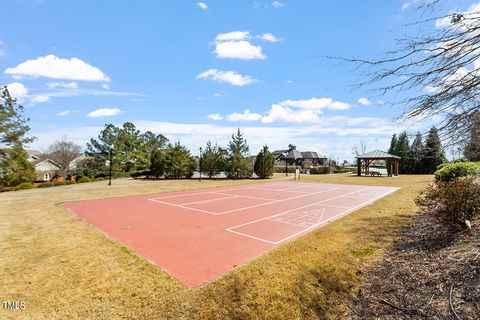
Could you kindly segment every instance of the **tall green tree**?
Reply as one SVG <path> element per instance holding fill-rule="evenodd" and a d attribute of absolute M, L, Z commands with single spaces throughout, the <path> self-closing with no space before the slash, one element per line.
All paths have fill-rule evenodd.
<path fill-rule="evenodd" d="M 402 132 L 398 137 L 398 140 L 393 151 L 393 154 L 399 156 L 400 158 L 401 156 L 399 170 L 400 168 L 400 173 L 408 173 L 410 169 L 409 167 L 410 165 L 409 153 L 410 149 L 408 136 L 406 132 Z"/>
<path fill-rule="evenodd" d="M 256 175 L 263 179 L 269 178 L 273 175 L 274 171 L 275 159 L 274 155 L 270 152 L 267 146 L 264 146 L 257 156 L 254 165 L 254 171 Z"/>
<path fill-rule="evenodd" d="M 147 159 L 141 161 L 147 164 L 145 165 L 149 168 L 151 163 L 150 161 L 155 153 L 159 150 L 163 150 L 167 147 L 168 139 L 164 135 L 160 134 L 156 134 L 150 131 L 146 131 L 146 132 L 140 135 L 141 145 L 141 150 L 142 158 Z"/>
<path fill-rule="evenodd" d="M 196 161 L 191 155 L 189 150 L 178 142 L 173 145 L 169 145 L 165 152 L 165 174 L 167 178 L 172 178 L 176 179 L 183 178 L 191 178 L 193 174 L 196 167 Z"/>
<path fill-rule="evenodd" d="M 240 130 L 238 129 L 236 134 L 233 134 L 228 147 L 228 162 L 226 170 L 228 178 L 246 178 L 251 176 L 252 172 L 251 163 L 248 158 L 249 154 L 249 147 L 246 140 Z"/>
<path fill-rule="evenodd" d="M 208 141 L 204 151 L 201 158 L 202 166 L 202 172 L 205 172 L 210 178 L 215 175 L 221 172 L 225 169 L 225 160 L 223 156 L 220 152 L 219 148 L 217 144 L 212 145 L 211 141 Z"/>
<path fill-rule="evenodd" d="M 480 161 L 480 115 L 477 115 L 473 120 L 469 133 L 469 137 L 464 149 L 464 157 L 469 161 Z"/>
<path fill-rule="evenodd" d="M 19 105 L 16 100 L 12 98 L 6 86 L 0 87 L 0 185 L 10 186 L 14 186 L 23 182 L 34 181 L 35 177 L 34 169 L 33 165 L 28 162 L 28 155 L 24 149 L 23 145 L 27 143 L 32 142 L 34 138 L 27 135 L 30 129 L 28 125 L 29 119 L 23 116 L 23 106 Z"/>
<path fill-rule="evenodd" d="M 425 173 L 432 173 L 436 171 L 438 166 L 443 163 L 447 161 L 441 143 L 438 132 L 438 130 L 434 127 L 430 129 L 428 134 L 426 138 L 424 151 L 422 157 L 422 165 Z"/>
<path fill-rule="evenodd" d="M 154 151 L 153 151 L 151 155 L 150 166 L 150 170 L 152 175 L 156 177 L 157 179 L 165 173 L 165 164 L 166 166 L 165 159 L 165 153 L 163 150 L 158 149 Z"/>
<path fill-rule="evenodd" d="M 394 133 L 391 139 L 390 147 L 388 151 L 388 153 L 393 154 L 394 154 L 398 140 L 396 134 Z"/>
<path fill-rule="evenodd" d="M 424 152 L 424 146 L 422 136 L 420 132 L 418 132 L 415 137 L 414 141 L 412 143 L 411 148 L 410 146 L 409 160 L 411 164 L 410 168 L 409 173 L 416 173 L 414 174 L 424 173 L 423 170 L 422 156 Z"/>
<path fill-rule="evenodd" d="M 112 124 L 107 124 L 100 134 L 97 139 L 91 139 L 87 146 L 86 154 L 89 156 L 102 159 L 106 162 L 109 161 L 110 148 L 113 150 L 113 162 L 112 166 L 115 171 L 120 171 L 129 172 L 136 169 L 144 169 L 148 167 L 151 155 L 145 153 L 144 146 L 140 132 L 133 123 L 127 122 L 121 127 L 117 127 Z"/>

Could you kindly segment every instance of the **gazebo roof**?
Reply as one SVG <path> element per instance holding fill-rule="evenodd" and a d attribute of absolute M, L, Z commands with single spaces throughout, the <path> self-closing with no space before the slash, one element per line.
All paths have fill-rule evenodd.
<path fill-rule="evenodd" d="M 363 154 L 356 157 L 358 159 L 401 159 L 401 157 L 387 153 L 383 151 L 379 150 L 374 150 Z"/>

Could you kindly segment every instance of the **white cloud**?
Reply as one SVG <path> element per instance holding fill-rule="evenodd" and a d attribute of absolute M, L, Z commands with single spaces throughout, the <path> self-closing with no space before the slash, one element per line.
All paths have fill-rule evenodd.
<path fill-rule="evenodd" d="M 217 57 L 219 58 L 240 59 L 244 60 L 261 59 L 266 59 L 267 57 L 262 51 L 262 47 L 254 45 L 247 41 L 243 40 L 241 41 L 232 41 L 220 42 L 216 44 L 215 52 Z"/>
<path fill-rule="evenodd" d="M 319 115 L 313 110 L 292 110 L 291 108 L 287 107 L 277 104 L 273 104 L 268 112 L 266 116 L 261 117 L 261 121 L 264 123 L 284 122 L 303 123 L 311 123 L 318 122 L 320 119 Z"/>
<path fill-rule="evenodd" d="M 233 122 L 242 121 L 257 121 L 261 119 L 263 115 L 256 113 L 252 113 L 249 109 L 245 109 L 243 113 L 239 113 L 235 112 L 230 114 L 226 116 L 226 120 Z"/>
<path fill-rule="evenodd" d="M 56 114 L 56 115 L 60 117 L 66 116 L 71 113 L 70 112 L 69 110 L 65 110 L 63 111 L 62 111 Z"/>
<path fill-rule="evenodd" d="M 360 97 L 362 98 L 359 98 L 357 102 L 361 105 L 371 105 L 371 103 L 368 98 Z"/>
<path fill-rule="evenodd" d="M 237 73 L 233 71 L 223 71 L 215 69 L 210 69 L 197 75 L 196 79 L 211 79 L 219 82 L 223 82 L 228 83 L 232 85 L 239 86 L 243 86 L 251 84 L 257 81 L 257 80 L 248 75 L 242 75 Z"/>
<path fill-rule="evenodd" d="M 223 94 L 218 92 L 217 92 L 212 94 L 214 95 L 212 96 L 219 97 L 223 96 Z"/>
<path fill-rule="evenodd" d="M 23 103 L 28 94 L 28 89 L 21 83 L 18 82 L 14 82 L 6 85 L 7 88 L 12 98 L 16 99 L 19 104 Z"/>
<path fill-rule="evenodd" d="M 287 80 L 287 84 L 292 84 L 295 82 L 292 80 Z"/>
<path fill-rule="evenodd" d="M 101 108 L 96 110 L 95 110 L 87 114 L 87 117 L 94 118 L 102 117 L 106 117 L 118 115 L 121 111 L 120 109 L 116 108 Z"/>
<path fill-rule="evenodd" d="M 208 5 L 204 2 L 197 2 L 197 6 L 203 10 L 206 10 L 208 7 Z"/>
<path fill-rule="evenodd" d="M 279 1 L 273 1 L 272 4 L 273 7 L 277 9 L 283 8 L 285 5 L 285 4 Z"/>
<path fill-rule="evenodd" d="M 279 105 L 286 107 L 293 107 L 305 109 L 318 110 L 324 109 L 343 110 L 348 110 L 351 106 L 350 104 L 343 102 L 335 101 L 330 98 L 312 98 L 308 100 L 285 100 L 280 102 Z"/>
<path fill-rule="evenodd" d="M 87 63 L 75 57 L 70 59 L 60 58 L 54 55 L 46 55 L 48 56 L 39 57 L 33 60 L 28 60 L 12 68 L 13 67 L 5 69 L 5 74 L 11 75 L 16 79 L 27 77 L 35 78 L 44 77 L 55 79 L 93 81 L 110 81 L 110 78 L 106 75 L 98 68 Z"/>
<path fill-rule="evenodd" d="M 275 43 L 280 41 L 276 36 L 271 33 L 265 33 L 261 35 L 260 34 L 259 38 L 265 41 L 271 42 Z"/>
<path fill-rule="evenodd" d="M 108 84 L 107 83 L 103 83 L 105 84 L 102 84 L 102 88 L 106 90 L 109 90 L 110 88 Z"/>
<path fill-rule="evenodd" d="M 235 41 L 246 40 L 250 38 L 250 35 L 248 31 L 235 31 L 231 32 L 218 34 L 215 38 L 216 42 L 231 41 Z"/>
<path fill-rule="evenodd" d="M 51 89 L 58 88 L 76 89 L 80 88 L 79 87 L 78 83 L 74 82 L 49 82 L 51 83 L 47 83 L 47 87 Z"/>
<path fill-rule="evenodd" d="M 215 114 L 211 114 L 206 117 L 209 119 L 214 120 L 216 121 L 224 119 L 222 118 L 224 117 L 217 113 Z"/>
<path fill-rule="evenodd" d="M 42 95 L 35 95 L 30 98 L 30 104 L 33 105 L 40 103 L 44 103 L 50 101 L 50 97 Z"/>

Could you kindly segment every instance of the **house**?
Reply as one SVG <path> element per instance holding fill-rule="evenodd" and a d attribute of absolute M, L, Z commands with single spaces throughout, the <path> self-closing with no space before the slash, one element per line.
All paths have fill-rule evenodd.
<path fill-rule="evenodd" d="M 327 160 L 326 156 L 320 155 L 316 152 L 310 151 L 298 151 L 295 145 L 290 144 L 286 150 L 276 150 L 272 152 L 275 158 L 275 166 L 282 167 L 287 165 L 290 166 L 299 166 L 303 169 L 308 169 L 308 168 L 322 165 L 326 165 Z"/>
<path fill-rule="evenodd" d="M 50 181 L 57 176 L 58 171 L 61 170 L 62 166 L 54 161 L 48 158 L 48 156 L 36 150 L 28 149 L 24 151 L 26 151 L 28 155 L 28 161 L 33 164 L 35 169 L 36 181 L 44 181 L 42 182 Z"/>

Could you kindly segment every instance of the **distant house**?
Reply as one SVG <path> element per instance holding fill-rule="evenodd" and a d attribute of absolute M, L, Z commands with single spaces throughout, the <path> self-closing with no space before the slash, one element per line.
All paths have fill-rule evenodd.
<path fill-rule="evenodd" d="M 307 169 L 316 166 L 325 165 L 327 160 L 326 156 L 320 155 L 316 152 L 310 151 L 298 151 L 295 145 L 289 144 L 288 149 L 282 150 L 276 150 L 272 152 L 275 158 L 275 166 L 286 166 L 284 165 L 293 166 L 299 166 L 303 169 Z"/>

